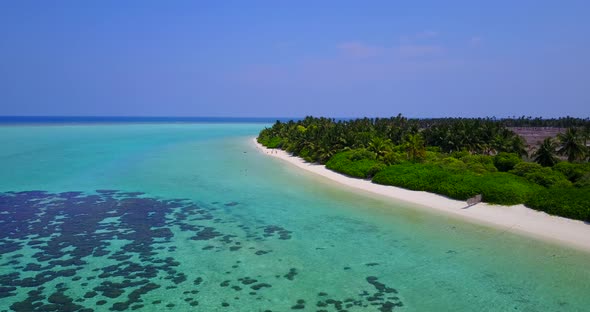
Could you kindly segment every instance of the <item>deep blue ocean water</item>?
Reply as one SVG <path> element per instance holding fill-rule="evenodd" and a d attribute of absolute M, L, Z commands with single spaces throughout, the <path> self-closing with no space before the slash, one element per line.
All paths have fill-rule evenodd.
<path fill-rule="evenodd" d="M 393 201 L 376 198 L 333 183 L 263 155 L 252 145 L 252 138 L 275 119 L 258 120 L 208 120 L 74 121 L 20 120 L 0 127 L 0 311 L 118 311 L 123 310 L 164 311 L 587 311 L 590 304 L 590 254 L 469 223 Z"/>
<path fill-rule="evenodd" d="M 142 117 L 134 116 L 0 116 L 0 125 L 18 125 L 53 124 L 57 125 L 70 124 L 119 124 L 142 123 L 234 123 L 272 123 L 278 120 L 282 121 L 295 120 L 299 118 L 276 117 L 184 117 L 160 117 L 156 116 L 152 117 L 146 116 Z"/>

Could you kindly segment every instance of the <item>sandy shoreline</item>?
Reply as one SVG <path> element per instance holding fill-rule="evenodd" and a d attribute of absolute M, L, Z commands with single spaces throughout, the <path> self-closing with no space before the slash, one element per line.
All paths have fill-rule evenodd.
<path fill-rule="evenodd" d="M 469 221 L 496 227 L 505 231 L 523 234 L 548 241 L 565 245 L 584 251 L 590 252 L 590 225 L 580 221 L 549 215 L 545 213 L 528 208 L 523 205 L 507 206 L 492 205 L 483 203 L 464 209 L 468 205 L 463 201 L 454 200 L 438 195 L 425 192 L 407 190 L 397 187 L 374 184 L 370 181 L 348 177 L 330 170 L 323 165 L 311 164 L 298 157 L 291 156 L 283 150 L 269 149 L 258 143 L 254 137 L 253 142 L 259 151 L 269 156 L 278 158 L 298 167 L 344 185 L 399 201 L 403 201 L 453 215 Z"/>

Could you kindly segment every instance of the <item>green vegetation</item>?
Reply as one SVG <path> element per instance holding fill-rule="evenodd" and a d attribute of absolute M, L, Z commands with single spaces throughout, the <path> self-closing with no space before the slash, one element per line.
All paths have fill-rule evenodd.
<path fill-rule="evenodd" d="M 532 208 L 567 217 L 590 221 L 590 164 L 586 162 L 590 154 L 586 147 L 590 120 L 570 118 L 548 120 L 547 124 L 572 125 L 578 128 L 569 129 L 555 140 L 548 137 L 531 156 L 535 162 L 529 162 L 524 140 L 506 127 L 530 124 L 543 125 L 543 120 L 526 118 L 503 120 L 487 119 L 408 119 L 399 115 L 393 118 L 341 120 L 307 117 L 301 121 L 277 122 L 271 127 L 261 131 L 257 141 L 270 148 L 280 148 L 311 162 L 326 164 L 327 168 L 356 178 L 371 179 L 375 183 L 398 186 L 409 189 L 436 193 L 455 199 L 464 200 L 481 193 L 484 202 L 508 205 L 523 203 Z M 560 161 L 557 154 L 567 157 L 568 161 Z"/>
<path fill-rule="evenodd" d="M 508 118 L 501 120 L 502 124 L 508 127 L 548 127 L 561 128 L 584 127 L 588 127 L 590 124 L 590 119 L 588 118 L 585 119 L 570 117 L 569 116 L 565 117 L 546 119 L 539 117 L 534 118 L 530 116 L 523 116 L 516 118 Z"/>
<path fill-rule="evenodd" d="M 590 186 L 590 163 L 577 163 L 561 162 L 556 164 L 552 169 L 561 173 L 575 186 L 580 188 Z"/>
<path fill-rule="evenodd" d="M 560 142 L 560 147 L 557 152 L 561 155 L 565 155 L 570 162 L 586 159 L 586 147 L 583 142 L 583 138 L 581 134 L 577 128 L 568 128 L 565 133 L 561 133 L 557 136 Z"/>
<path fill-rule="evenodd" d="M 392 185 L 414 190 L 431 192 L 447 196 L 454 199 L 465 200 L 478 194 L 482 194 L 483 200 L 492 203 L 509 205 L 523 203 L 529 196 L 538 191 L 539 187 L 519 177 L 510 174 L 497 172 L 493 173 L 479 174 L 469 171 L 462 171 L 443 166 L 432 164 L 409 164 L 389 166 L 375 175 L 372 181 L 379 184 Z"/>
<path fill-rule="evenodd" d="M 556 151 L 558 147 L 556 143 L 554 142 L 552 138 L 546 138 L 533 155 L 535 162 L 543 166 L 548 167 L 553 166 L 559 162 L 558 158 L 556 156 Z"/>
<path fill-rule="evenodd" d="M 509 172 L 522 177 L 529 181 L 545 187 L 559 186 L 566 187 L 571 186 L 571 182 L 560 172 L 547 167 L 542 167 L 541 165 L 534 163 L 520 163 L 512 170 Z"/>
<path fill-rule="evenodd" d="M 575 219 L 590 221 L 590 205 L 588 204 L 590 201 L 590 187 L 579 188 L 573 187 L 563 188 L 557 187 L 544 189 L 532 196 L 526 201 L 526 206 L 549 213 Z"/>
<path fill-rule="evenodd" d="M 404 146 L 406 150 L 409 160 L 416 161 L 423 161 L 426 156 L 426 152 L 424 140 L 419 132 L 414 134 L 408 134 L 405 141 Z"/>
<path fill-rule="evenodd" d="M 385 164 L 377 160 L 375 153 L 364 149 L 354 150 L 339 153 L 333 156 L 326 164 L 327 168 L 353 177 L 362 178 L 370 178 L 377 172 L 385 168 Z"/>
<path fill-rule="evenodd" d="M 518 156 L 520 155 L 509 153 L 501 152 L 494 157 L 494 164 L 499 171 L 506 172 L 511 170 L 517 165 L 522 162 L 522 158 Z"/>

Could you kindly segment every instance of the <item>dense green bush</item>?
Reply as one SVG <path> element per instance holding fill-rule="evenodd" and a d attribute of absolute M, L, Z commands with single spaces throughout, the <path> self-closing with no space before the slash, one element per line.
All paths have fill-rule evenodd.
<path fill-rule="evenodd" d="M 529 198 L 526 202 L 527 206 L 535 209 L 544 211 L 550 214 L 587 221 L 590 221 L 590 187 L 578 188 L 570 187 L 566 188 L 556 187 L 541 190 Z"/>
<path fill-rule="evenodd" d="M 435 152 L 430 151 L 426 151 L 423 161 L 426 162 L 435 162 L 443 158 L 443 154 Z"/>
<path fill-rule="evenodd" d="M 367 159 L 372 160 L 376 159 L 376 153 L 369 151 L 365 149 L 355 149 L 357 150 L 352 150 L 348 152 L 345 152 L 347 156 L 347 158 L 351 160 L 351 161 L 355 161 Z"/>
<path fill-rule="evenodd" d="M 553 170 L 557 171 L 561 173 L 566 176 L 566 178 L 572 182 L 576 182 L 581 179 L 585 175 L 590 174 L 590 163 L 584 163 L 582 164 L 566 162 L 561 162 L 553 166 Z"/>
<path fill-rule="evenodd" d="M 493 157 L 493 162 L 495 166 L 499 171 L 506 172 L 512 170 L 517 164 L 522 163 L 522 159 L 518 154 L 502 152 Z"/>
<path fill-rule="evenodd" d="M 451 173 L 447 172 L 446 178 L 439 183 L 432 186 L 430 191 L 439 194 L 444 195 L 448 197 L 461 200 L 465 200 L 478 194 L 481 194 L 481 189 L 477 186 L 475 181 L 478 177 L 471 173 L 464 174 L 456 173 Z"/>
<path fill-rule="evenodd" d="M 460 159 L 466 164 L 468 169 L 474 172 L 480 173 L 493 172 L 497 172 L 498 170 L 494 163 L 494 158 L 490 156 L 484 155 L 468 155 Z"/>
<path fill-rule="evenodd" d="M 489 173 L 481 175 L 468 171 L 459 171 L 432 164 L 402 164 L 388 167 L 375 175 L 373 179 L 374 183 L 397 186 L 414 190 L 431 192 L 447 196 L 454 199 L 465 200 L 477 194 L 482 194 L 483 200 L 492 203 L 511 205 L 525 202 L 526 198 L 541 188 L 521 178 L 507 173 Z"/>
<path fill-rule="evenodd" d="M 449 173 L 438 166 L 431 164 L 420 164 L 409 163 L 390 166 L 375 175 L 373 179 L 373 182 L 380 184 L 399 186 L 414 190 L 423 191 L 432 191 L 432 185 L 439 184 L 443 182 L 449 175 Z"/>
<path fill-rule="evenodd" d="M 294 153 L 296 149 L 296 144 L 291 142 L 285 142 L 285 143 L 282 148 L 283 149 L 288 152 L 290 153 Z"/>
<path fill-rule="evenodd" d="M 524 203 L 528 198 L 543 188 L 512 174 L 500 172 L 496 173 L 491 173 L 480 176 L 475 183 L 477 183 L 481 189 L 481 193 L 483 196 L 483 201 L 498 204 L 511 205 Z"/>
<path fill-rule="evenodd" d="M 516 165 L 513 170 L 510 171 L 510 173 L 523 177 L 529 181 L 540 185 L 546 187 L 559 186 L 564 187 L 571 186 L 571 182 L 559 171 L 555 171 L 548 167 L 544 167 L 538 164 L 534 163 L 527 163 L 523 162 Z"/>
<path fill-rule="evenodd" d="M 454 154 L 462 157 L 458 159 L 454 157 L 450 157 L 440 158 L 436 161 L 434 163 L 438 164 L 442 167 L 450 170 L 461 171 L 465 171 L 465 170 L 481 174 L 491 172 L 497 172 L 497 170 L 493 163 L 492 157 L 488 156 L 480 155 L 474 155 L 466 154 L 468 155 Z"/>
<path fill-rule="evenodd" d="M 374 153 L 364 150 L 352 150 L 339 153 L 333 156 L 326 164 L 327 168 L 353 177 L 362 178 L 367 178 L 372 177 L 375 173 L 384 168 L 384 164 L 380 161 L 376 160 L 376 156 Z"/>
<path fill-rule="evenodd" d="M 445 157 L 435 163 L 439 165 L 439 166 L 448 169 L 448 170 L 463 171 L 467 170 L 467 164 L 466 164 L 462 161 L 461 160 L 454 157 Z"/>
<path fill-rule="evenodd" d="M 372 178 L 373 176 L 387 167 L 385 164 L 381 163 L 376 163 L 367 171 L 366 176 L 368 178 Z"/>
<path fill-rule="evenodd" d="M 540 185 L 546 187 L 558 186 L 562 187 L 566 187 L 571 186 L 571 182 L 562 174 L 560 172 L 554 171 L 547 167 L 544 167 L 540 170 L 525 174 L 525 178 L 529 181 Z"/>
<path fill-rule="evenodd" d="M 460 150 L 462 151 L 457 151 L 450 153 L 450 156 L 455 158 L 460 159 L 467 156 L 471 155 L 472 154 L 465 150 Z"/>
<path fill-rule="evenodd" d="M 586 174 L 579 179 L 578 179 L 574 185 L 574 186 L 579 187 L 590 187 L 590 173 L 586 173 Z"/>
<path fill-rule="evenodd" d="M 282 144 L 282 139 L 279 137 L 258 137 L 258 142 L 264 146 L 268 148 L 280 148 Z"/>
<path fill-rule="evenodd" d="M 408 160 L 405 154 L 400 152 L 393 151 L 387 153 L 383 156 L 382 160 L 386 165 L 390 165 L 399 164 L 404 162 Z"/>
<path fill-rule="evenodd" d="M 304 159 L 305 161 L 310 162 L 314 162 L 314 158 L 312 156 L 313 151 L 306 147 L 305 147 L 301 149 L 298 156 Z"/>
<path fill-rule="evenodd" d="M 509 171 L 510 173 L 523 177 L 528 173 L 535 172 L 544 168 L 540 165 L 536 163 L 523 162 L 518 164 L 513 169 Z"/>

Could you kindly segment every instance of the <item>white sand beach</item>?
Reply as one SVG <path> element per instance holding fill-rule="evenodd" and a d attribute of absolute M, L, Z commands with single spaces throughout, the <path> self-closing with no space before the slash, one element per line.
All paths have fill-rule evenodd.
<path fill-rule="evenodd" d="M 269 149 L 261 145 L 254 138 L 253 142 L 261 152 L 267 155 L 281 159 L 290 164 L 346 186 L 372 193 L 399 201 L 403 201 L 421 206 L 422 208 L 433 209 L 473 222 L 496 227 L 509 232 L 518 233 L 590 252 L 590 225 L 581 221 L 555 216 L 528 208 L 523 205 L 505 206 L 482 203 L 466 208 L 467 202 L 450 199 L 436 194 L 424 192 L 407 190 L 398 187 L 375 184 L 368 180 L 353 178 L 332 171 L 321 165 L 309 163 L 298 157 L 291 156 L 286 151 L 275 149 Z"/>

